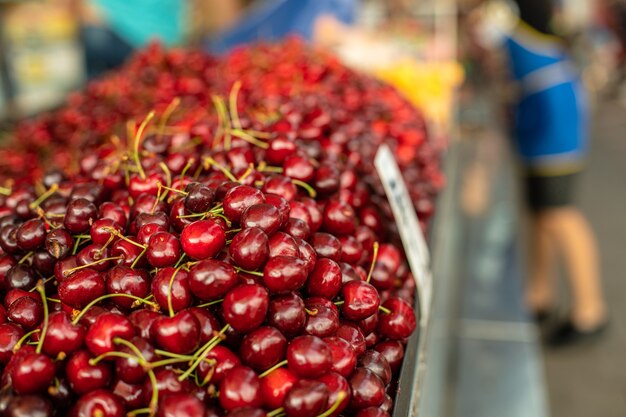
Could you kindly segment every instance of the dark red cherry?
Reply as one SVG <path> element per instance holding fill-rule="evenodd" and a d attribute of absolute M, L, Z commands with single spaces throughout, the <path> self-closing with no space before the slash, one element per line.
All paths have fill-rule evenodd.
<path fill-rule="evenodd" d="M 124 358 L 119 357 L 115 359 L 115 373 L 116 377 L 128 384 L 140 384 L 144 382 L 147 377 L 147 372 L 140 363 L 136 359 Z M 140 337 L 135 337 L 128 341 L 140 352 L 144 359 L 148 362 L 156 361 L 157 358 L 154 347 L 145 339 Z M 129 354 L 133 357 L 137 356 L 135 349 L 131 349 L 129 346 L 121 345 L 119 351 Z"/>
<path fill-rule="evenodd" d="M 8 255 L 3 255 L 5 256 L 0 256 L 0 289 L 4 289 L 5 284 L 5 280 L 8 273 L 17 263 L 17 262 L 12 256 Z"/>
<path fill-rule="evenodd" d="M 323 412 L 327 404 L 330 393 L 328 387 L 324 384 L 320 382 L 311 380 L 301 379 L 295 383 L 285 397 L 284 404 L 285 411 L 288 417 L 315 417 Z"/>
<path fill-rule="evenodd" d="M 43 354 L 33 353 L 29 353 L 20 359 L 11 370 L 11 377 L 13 389 L 17 394 L 31 394 L 45 391 L 49 387 L 53 380 L 55 373 L 55 369 L 54 362 L 47 356 Z"/>
<path fill-rule="evenodd" d="M 226 236 L 223 228 L 215 220 L 200 220 L 186 226 L 181 233 L 180 240 L 181 245 L 185 253 L 192 258 L 196 260 L 201 260 L 211 258 L 218 254 L 224 248 L 226 241 Z"/>
<path fill-rule="evenodd" d="M 397 372 L 401 367 L 404 356 L 404 348 L 401 342 L 397 340 L 388 340 L 379 343 L 374 346 L 374 350 L 378 351 L 385 357 L 391 368 L 393 372 Z"/>
<path fill-rule="evenodd" d="M 185 226 L 193 223 L 193 218 L 182 217 L 193 213 L 191 213 L 185 208 L 184 203 L 184 199 L 179 198 L 175 200 L 171 205 L 169 216 L 170 223 L 177 232 L 181 232 Z"/>
<path fill-rule="evenodd" d="M 44 243 L 44 241 L 46 234 L 46 230 L 44 222 L 39 219 L 36 218 L 28 220 L 18 227 L 16 234 L 17 245 L 24 251 L 31 251 L 37 248 Z"/>
<path fill-rule="evenodd" d="M 65 228 L 72 234 L 80 234 L 88 231 L 92 223 L 96 220 L 98 212 L 97 208 L 93 203 L 88 200 L 83 198 L 79 198 L 71 201 L 68 205 L 64 221 Z"/>
<path fill-rule="evenodd" d="M 200 183 L 191 183 L 186 188 L 187 194 L 184 199 L 184 205 L 187 210 L 192 213 L 203 213 L 208 211 L 212 206 L 215 196 L 215 191 L 212 189 Z"/>
<path fill-rule="evenodd" d="M 239 185 L 229 190 L 224 197 L 223 202 L 224 215 L 232 222 L 239 222 L 245 209 L 253 205 L 264 203 L 265 199 L 261 191 L 253 187 L 245 185 Z"/>
<path fill-rule="evenodd" d="M 304 328 L 306 321 L 305 305 L 300 296 L 294 293 L 288 293 L 275 296 L 269 301 L 268 318 L 268 323 L 275 327 L 288 337 L 292 337 L 302 332 Z"/>
<path fill-rule="evenodd" d="M 267 235 L 260 228 L 252 227 L 241 231 L 234 236 L 229 247 L 229 253 L 234 263 L 245 270 L 253 271 L 258 269 L 264 265 L 269 255 L 269 247 Z"/>
<path fill-rule="evenodd" d="M 221 298 L 238 283 L 239 279 L 235 270 L 229 263 L 217 260 L 205 260 L 199 262 L 189 270 L 188 279 L 190 290 L 199 299 L 205 301 L 211 301 Z"/>
<path fill-rule="evenodd" d="M 295 237 L 294 238 L 298 247 L 298 257 L 304 261 L 307 274 L 309 274 L 314 270 L 315 264 L 317 260 L 317 256 L 314 249 L 309 243 L 302 239 Z"/>
<path fill-rule="evenodd" d="M 54 268 L 57 260 L 53 257 L 46 251 L 40 249 L 33 254 L 32 263 L 32 267 L 40 274 L 47 277 L 52 275 L 54 272 Z"/>
<path fill-rule="evenodd" d="M 179 393 L 191 392 L 193 388 L 193 384 L 188 380 L 179 381 L 178 379 L 180 375 L 173 370 L 168 368 L 158 368 L 154 371 L 157 383 L 156 386 L 160 399 L 168 395 Z M 153 386 L 149 377 L 144 383 L 143 387 L 145 404 L 148 404 L 152 396 L 153 390 Z"/>
<path fill-rule="evenodd" d="M 10 417 L 53 417 L 53 408 L 49 400 L 41 396 L 35 395 L 21 395 L 12 397 L 6 406 L 5 410 L 0 410 L 0 412 L 4 412 L 3 416 Z"/>
<path fill-rule="evenodd" d="M 335 334 L 335 336 L 342 338 L 349 342 L 352 346 L 354 350 L 356 355 L 359 356 L 364 352 L 365 352 L 366 346 L 364 335 L 358 327 L 352 324 L 345 323 L 340 325 Z"/>
<path fill-rule="evenodd" d="M 108 363 L 103 361 L 95 365 L 90 364 L 91 355 L 85 350 L 81 350 L 72 354 L 67 363 L 65 369 L 68 381 L 73 391 L 80 395 L 101 388 L 105 388 L 111 379 L 112 372 Z"/>
<path fill-rule="evenodd" d="M 34 287 L 37 281 L 38 276 L 32 267 L 31 267 L 26 264 L 17 264 L 10 269 L 5 276 L 4 285 L 6 290 L 17 289 L 28 291 Z"/>
<path fill-rule="evenodd" d="M 361 320 L 356 323 L 366 337 L 371 334 L 376 330 L 378 323 L 378 312 L 377 312 L 366 318 Z"/>
<path fill-rule="evenodd" d="M 180 247 L 179 240 L 173 235 L 167 232 L 157 232 L 149 239 L 146 255 L 148 262 L 154 267 L 159 268 L 163 268 L 174 265 L 180 256 Z"/>
<path fill-rule="evenodd" d="M 157 417 L 204 417 L 206 409 L 203 403 L 199 399 L 192 395 L 187 393 L 177 393 L 164 397 L 160 402 Z"/>
<path fill-rule="evenodd" d="M 325 207 L 323 215 L 323 225 L 324 229 L 338 235 L 346 235 L 354 232 L 356 225 L 356 216 L 351 206 L 343 202 L 336 200 L 330 200 Z"/>
<path fill-rule="evenodd" d="M 369 407 L 359 411 L 355 416 L 356 417 L 389 417 L 389 413 L 385 411 L 378 407 Z"/>
<path fill-rule="evenodd" d="M 20 325 L 27 330 L 32 330 L 43 321 L 43 306 L 41 301 L 28 297 L 22 297 L 12 303 L 7 310 L 7 317 L 13 322 Z"/>
<path fill-rule="evenodd" d="M 226 322 L 235 330 L 239 332 L 244 333 L 259 327 L 264 320 L 268 310 L 269 298 L 267 290 L 262 286 L 255 284 L 243 284 L 234 288 L 227 293 L 222 304 L 223 315 Z"/>
<path fill-rule="evenodd" d="M 315 336 L 305 335 L 307 336 L 299 336 L 292 340 L 287 349 L 288 368 L 297 374 L 302 377 L 317 377 L 329 371 L 332 366 L 332 358 L 330 349 L 323 340 Z"/>
<path fill-rule="evenodd" d="M 288 177 L 299 180 L 305 182 L 309 182 L 313 180 L 315 172 L 315 168 L 308 158 L 298 155 L 290 155 L 284 159 L 283 166 L 283 174 Z"/>
<path fill-rule="evenodd" d="M 265 157 L 268 163 L 272 165 L 282 165 L 286 158 L 296 153 L 297 147 L 294 141 L 284 136 L 278 136 L 270 141 L 268 149 L 266 150 Z"/>
<path fill-rule="evenodd" d="M 280 331 L 273 327 L 269 326 L 262 326 L 245 335 L 243 339 L 239 350 L 239 354 L 243 362 L 247 365 L 260 372 L 268 369 L 284 358 L 286 350 L 287 341 Z"/>
<path fill-rule="evenodd" d="M 126 294 L 141 298 L 145 297 L 149 294 L 150 290 L 149 278 L 148 274 L 145 270 L 135 269 L 122 265 L 118 265 L 109 270 L 106 275 L 106 285 L 108 294 Z M 119 296 L 111 299 L 112 302 L 123 308 L 130 308 L 136 301 L 128 297 Z"/>
<path fill-rule="evenodd" d="M 306 305 L 310 312 L 311 313 L 307 313 L 305 332 L 307 334 L 319 337 L 326 337 L 334 335 L 339 327 L 339 317 L 336 309 L 323 305 L 313 306 L 307 302 Z"/>
<path fill-rule="evenodd" d="M 269 259 L 264 268 L 263 277 L 263 281 L 266 287 L 271 291 L 275 293 L 294 291 L 299 289 L 305 284 L 307 277 L 307 273 L 304 261 L 296 257 L 290 256 L 276 256 Z"/>
<path fill-rule="evenodd" d="M 16 235 L 18 226 L 12 224 L 8 224 L 0 228 L 0 247 L 8 254 L 16 254 L 20 252 L 20 249 L 17 244 L 17 240 Z"/>
<path fill-rule="evenodd" d="M 357 368 L 349 379 L 352 395 L 350 403 L 350 407 L 355 410 L 358 410 L 370 407 L 378 407 L 383 403 L 385 396 L 385 391 L 384 384 L 378 376 L 368 369 L 362 368 Z"/>
<path fill-rule="evenodd" d="M 115 338 L 119 338 L 127 340 L 131 339 L 135 334 L 134 326 L 127 317 L 116 313 L 103 313 L 97 317 L 94 323 L 88 329 L 85 339 L 86 346 L 93 355 L 96 356 L 116 350 Z"/>
<path fill-rule="evenodd" d="M 59 298 L 63 303 L 76 309 L 81 309 L 95 299 L 100 297 L 106 293 L 104 277 L 96 270 L 90 268 L 86 268 L 77 271 L 60 283 L 58 289 Z"/>
<path fill-rule="evenodd" d="M 325 338 L 324 340 L 330 349 L 332 358 L 332 370 L 346 378 L 351 374 L 355 367 L 357 362 L 357 358 L 352 345 L 342 338 L 333 336 Z"/>
<path fill-rule="evenodd" d="M 349 320 L 356 321 L 362 320 L 377 312 L 380 304 L 380 300 L 377 290 L 370 284 L 364 281 L 350 281 L 342 287 L 341 292 L 344 302 L 341 308 L 342 315 Z"/>
<path fill-rule="evenodd" d="M 216 318 L 208 309 L 199 307 L 193 307 L 188 310 L 197 318 L 200 328 L 200 334 L 199 341 L 200 345 L 204 345 L 206 343 L 214 337 L 215 333 L 220 331 L 220 323 Z"/>
<path fill-rule="evenodd" d="M 172 317 L 163 317 L 156 322 L 155 326 L 156 340 L 158 345 L 163 349 L 176 354 L 187 354 L 192 352 L 198 347 L 200 332 L 200 325 L 195 316 L 187 310 L 179 312 Z"/>
<path fill-rule="evenodd" d="M 261 204 L 257 204 L 247 207 L 242 214 L 240 222 L 243 229 L 248 228 L 257 227 L 264 231 L 267 235 L 271 235 L 277 231 L 281 226 L 281 219 L 280 214 L 277 208 L 270 204 L 263 203 Z"/>
<path fill-rule="evenodd" d="M 147 404 L 144 401 L 144 393 L 142 385 L 138 385 L 128 384 L 121 380 L 116 380 L 112 385 L 111 391 L 115 395 L 121 399 L 123 404 L 126 409 L 135 409 L 140 408 Z"/>
<path fill-rule="evenodd" d="M 93 243 L 100 245 L 104 245 L 108 242 L 117 239 L 115 232 L 122 233 L 124 229 L 113 220 L 106 218 L 100 218 L 93 223 L 90 228 L 90 235 Z"/>
<path fill-rule="evenodd" d="M 70 252 L 74 244 L 73 239 L 71 235 L 67 230 L 60 228 L 54 229 L 47 233 L 45 240 L 45 246 L 47 251 L 56 259 L 62 259 L 66 257 Z"/>
<path fill-rule="evenodd" d="M 127 240 L 123 240 L 121 239 L 113 243 L 111 247 L 110 253 L 112 257 L 122 257 L 121 264 L 130 267 L 134 267 L 136 266 L 141 267 L 147 265 L 146 257 L 142 255 L 143 250 L 140 243 L 139 243 L 136 238 L 129 237 L 131 238 L 126 238 L 136 243 L 131 243 Z"/>
<path fill-rule="evenodd" d="M 272 205 L 278 209 L 281 220 L 281 225 L 285 225 L 289 218 L 289 213 L 290 209 L 288 201 L 280 195 L 270 194 L 265 194 L 265 202 Z"/>
<path fill-rule="evenodd" d="M 341 258 L 341 244 L 339 240 L 334 236 L 328 233 L 317 232 L 319 233 L 314 233 L 310 240 L 310 243 L 315 250 L 319 258 L 328 258 L 336 262 L 339 262 Z"/>
<path fill-rule="evenodd" d="M 411 305 L 403 299 L 393 297 L 387 300 L 383 303 L 383 307 L 391 310 L 391 313 L 385 313 L 381 311 L 379 315 L 378 331 L 381 335 L 391 339 L 404 339 L 410 336 L 416 327 L 416 315 Z"/>
<path fill-rule="evenodd" d="M 315 264 L 315 266 L 307 281 L 307 291 L 310 296 L 319 296 L 332 299 L 338 294 L 342 283 L 342 275 L 341 270 L 338 264 L 329 258 L 320 258 Z"/>
<path fill-rule="evenodd" d="M 252 407 L 241 407 L 243 408 L 238 408 L 231 411 L 225 417 L 266 417 L 267 414 L 264 409 Z M 216 411 L 216 415 L 211 415 L 211 417 L 219 417 Z"/>
<path fill-rule="evenodd" d="M 113 261 L 106 259 L 110 257 L 109 250 L 101 245 L 95 244 L 90 244 L 78 252 L 77 257 L 77 262 L 79 266 L 88 266 L 92 269 L 101 272 L 105 271 L 110 268 Z"/>
<path fill-rule="evenodd" d="M 341 245 L 341 261 L 351 264 L 356 264 L 360 263 L 364 256 L 364 251 L 362 246 L 360 242 L 354 237 L 350 235 L 344 235 L 339 238 Z"/>
<path fill-rule="evenodd" d="M 314 182 L 314 185 L 317 191 L 321 193 L 326 195 L 331 194 L 335 192 L 339 189 L 340 183 L 340 173 L 339 169 L 335 166 L 331 165 L 321 165 L 316 171 Z"/>
<path fill-rule="evenodd" d="M 92 417 L 99 416 L 106 417 L 122 417 L 126 414 L 121 399 L 109 391 L 104 389 L 98 389 L 88 393 L 79 398 L 73 410 L 73 416 L 80 417 Z"/>
<path fill-rule="evenodd" d="M 214 362 L 203 361 L 198 368 L 199 380 L 207 384 L 209 383 L 217 385 L 222 381 L 226 373 L 236 366 L 240 364 L 240 358 L 227 348 L 221 345 L 217 345 L 208 352 L 207 359 Z"/>
<path fill-rule="evenodd" d="M 148 245 L 149 242 L 153 235 L 159 232 L 167 232 L 167 229 L 155 223 L 150 223 L 142 226 L 137 233 L 137 240 L 143 245 Z"/>
<path fill-rule="evenodd" d="M 286 368 L 278 368 L 262 378 L 261 379 L 261 390 L 265 406 L 269 409 L 275 409 L 283 406 L 285 397 L 298 378 L 296 374 Z"/>
<path fill-rule="evenodd" d="M 389 384 L 391 380 L 392 374 L 391 368 L 388 362 L 384 356 L 376 350 L 368 350 L 360 356 L 358 362 L 358 366 L 364 368 L 368 369 L 377 375 L 381 380 L 385 386 Z"/>
<path fill-rule="evenodd" d="M 192 294 L 189 285 L 188 273 L 181 269 L 175 269 L 171 266 L 158 271 L 151 283 L 151 290 L 155 300 L 164 311 L 169 311 L 170 303 L 174 313 L 183 310 L 191 305 L 192 299 Z"/>
<path fill-rule="evenodd" d="M 288 221 L 286 225 L 284 226 L 282 230 L 289 235 L 296 238 L 304 239 L 308 239 L 311 233 L 309 225 L 304 221 L 300 219 L 291 217 Z"/>
<path fill-rule="evenodd" d="M 141 337 L 150 341 L 154 341 L 154 326 L 157 319 L 161 317 L 159 313 L 152 310 L 146 309 L 141 309 L 133 311 L 131 314 L 130 312 L 129 318 L 135 328 L 137 334 Z"/>
<path fill-rule="evenodd" d="M 0 326 L 0 364 L 4 365 L 10 360 L 13 355 L 13 349 L 17 343 L 24 334 L 24 331 L 18 325 L 11 323 L 2 323 Z"/>
<path fill-rule="evenodd" d="M 69 318 L 67 313 L 62 311 L 50 313 L 48 320 L 48 326 L 43 345 L 43 352 L 51 357 L 55 358 L 62 352 L 67 355 L 79 349 L 83 344 L 86 332 L 85 328 L 81 324 L 73 325 Z"/>
<path fill-rule="evenodd" d="M 297 188 L 295 184 L 289 178 L 279 175 L 270 175 L 266 180 L 262 188 L 263 193 L 268 194 L 272 194 L 280 196 L 289 201 L 293 200 L 297 195 Z"/>
<path fill-rule="evenodd" d="M 277 256 L 292 256 L 297 257 L 299 253 L 298 246 L 294 238 L 287 234 L 282 232 L 277 232 L 270 237 L 268 242 L 269 246 L 270 254 L 270 258 Z"/>
<path fill-rule="evenodd" d="M 227 410 L 231 410 L 242 407 L 261 407 L 263 404 L 263 398 L 262 398 L 259 378 L 252 369 L 244 366 L 236 366 L 226 374 L 220 385 L 219 394 L 219 401 L 221 406 Z"/>
<path fill-rule="evenodd" d="M 110 219 L 122 228 L 125 228 L 127 224 L 127 215 L 122 207 L 112 202 L 105 202 L 100 205 L 99 209 L 100 219 Z"/>
<path fill-rule="evenodd" d="M 336 409 L 331 415 L 334 416 L 340 415 L 345 408 L 349 405 L 351 390 L 348 381 L 341 375 L 335 372 L 328 372 L 316 380 L 326 385 L 330 392 L 327 404 L 325 408 L 327 410 L 333 407 L 338 402 L 340 393 L 343 393 L 345 396 Z"/>
<path fill-rule="evenodd" d="M 308 210 L 311 221 L 309 225 L 311 229 L 311 232 L 317 232 L 321 226 L 323 219 L 322 212 L 316 201 L 308 197 L 302 197 L 298 200 L 300 200 Z"/>

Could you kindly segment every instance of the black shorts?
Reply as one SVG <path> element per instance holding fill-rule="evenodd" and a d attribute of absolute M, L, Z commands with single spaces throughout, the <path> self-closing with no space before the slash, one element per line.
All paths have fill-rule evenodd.
<path fill-rule="evenodd" d="M 574 193 L 575 187 L 579 173 L 574 173 L 562 175 L 548 176 L 543 176 L 530 173 L 527 173 L 525 177 L 525 187 L 526 201 L 530 209 L 535 212 L 547 209 L 573 205 L 574 203 Z"/>

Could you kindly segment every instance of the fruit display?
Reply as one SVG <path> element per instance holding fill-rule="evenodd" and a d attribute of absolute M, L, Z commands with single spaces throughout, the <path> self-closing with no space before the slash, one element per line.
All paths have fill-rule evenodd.
<path fill-rule="evenodd" d="M 165 51 L 155 46 L 137 55 L 124 69 L 96 82 L 68 100 L 68 106 L 20 125 L 9 145 L 21 149 L 22 175 L 0 192 L 0 415 L 103 417 L 133 416 L 184 417 L 188 416 L 269 417 L 390 416 L 405 345 L 419 321 L 414 308 L 415 286 L 372 163 L 378 144 L 387 142 L 400 154 L 411 143 L 413 158 L 399 158 L 418 211 L 425 220 L 432 214 L 434 196 L 442 184 L 436 149 L 430 147 L 421 115 L 390 87 L 348 70 L 331 57 L 305 48 L 296 40 L 281 44 L 246 47 L 218 60 L 197 52 Z"/>

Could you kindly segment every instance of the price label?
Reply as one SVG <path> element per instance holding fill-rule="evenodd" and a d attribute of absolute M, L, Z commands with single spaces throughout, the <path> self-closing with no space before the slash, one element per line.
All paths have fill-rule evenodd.
<path fill-rule="evenodd" d="M 393 213 L 404 248 L 408 263 L 415 278 L 418 292 L 421 320 L 428 320 L 432 298 L 432 275 L 430 269 L 430 254 L 414 207 L 394 156 L 390 148 L 383 144 L 379 148 L 375 158 L 375 166 L 381 180 Z"/>

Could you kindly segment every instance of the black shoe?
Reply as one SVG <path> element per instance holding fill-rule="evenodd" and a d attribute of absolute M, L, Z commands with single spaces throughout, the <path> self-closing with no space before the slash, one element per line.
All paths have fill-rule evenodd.
<path fill-rule="evenodd" d="M 582 330 L 576 327 L 570 320 L 566 320 L 553 329 L 546 342 L 551 346 L 558 347 L 594 340 L 601 336 L 608 327 L 608 320 L 606 320 L 601 324 L 592 329 Z"/>

